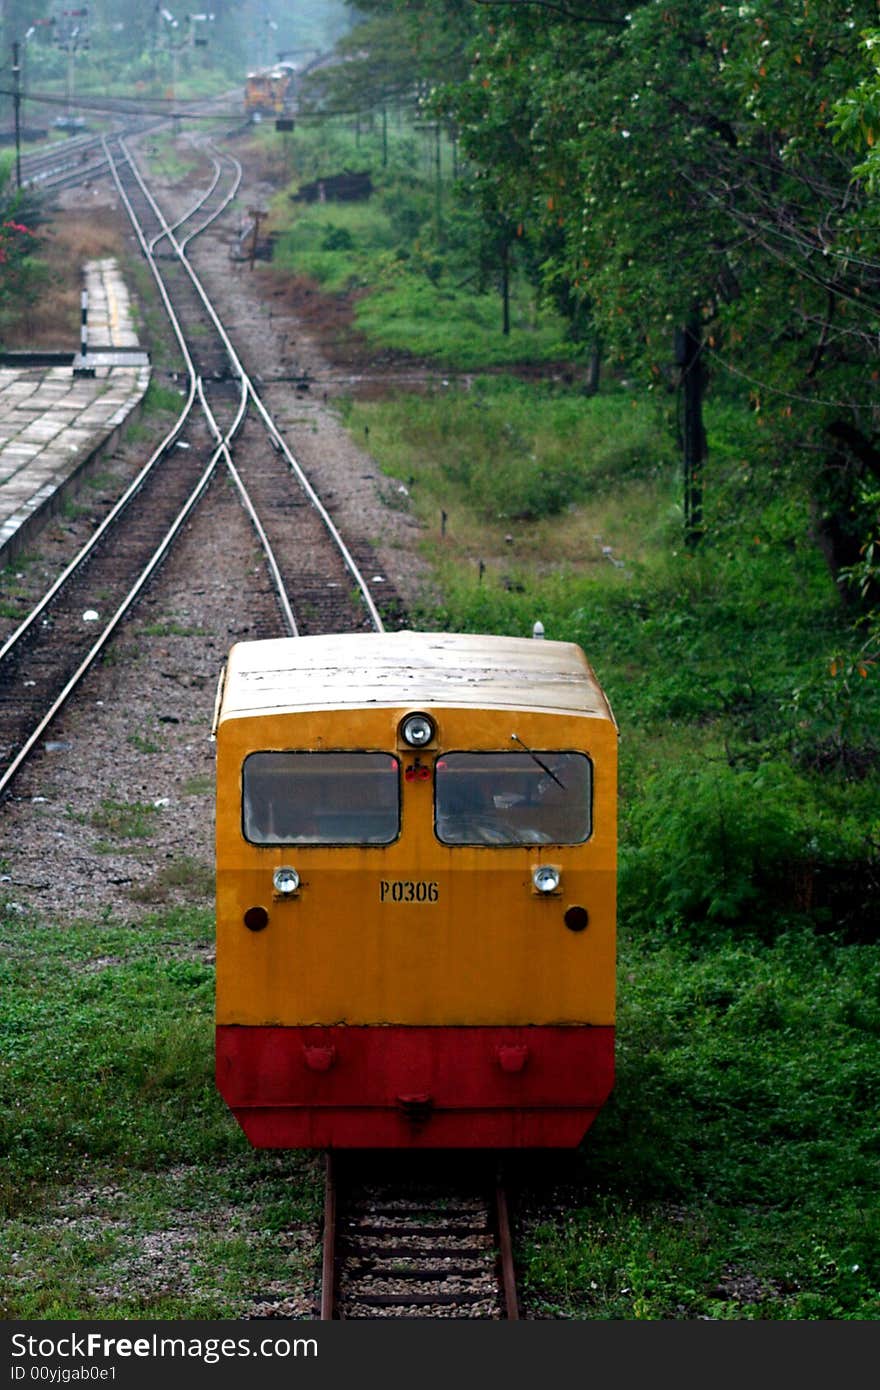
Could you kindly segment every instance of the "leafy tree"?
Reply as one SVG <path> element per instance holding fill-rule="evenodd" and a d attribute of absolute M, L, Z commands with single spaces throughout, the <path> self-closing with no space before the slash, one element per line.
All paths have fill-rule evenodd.
<path fill-rule="evenodd" d="M 630 6 L 567 0 L 498 4 L 483 0 L 467 81 L 447 85 L 439 99 L 445 113 L 458 122 L 476 186 L 482 187 L 488 225 L 500 208 L 517 218 L 556 302 L 588 314 L 612 355 L 657 383 L 668 378 L 674 328 L 688 324 L 701 336 L 703 362 L 715 376 L 745 383 L 766 430 L 765 466 L 809 469 L 817 534 L 844 595 L 855 593 L 846 582 L 870 538 L 880 460 L 880 424 L 875 413 L 880 267 L 876 209 L 868 183 L 852 171 L 860 155 L 833 112 L 860 77 L 877 79 L 859 35 L 876 17 L 872 0 L 782 0 L 772 7 L 675 0 Z M 863 110 L 877 88 L 862 89 Z"/>
<path fill-rule="evenodd" d="M 864 32 L 862 37 L 864 50 L 871 67 L 857 84 L 835 103 L 833 120 L 842 141 L 857 148 L 862 144 L 864 157 L 854 170 L 856 175 L 864 177 L 872 194 L 880 192 L 880 78 L 880 29 L 874 28 Z"/>
<path fill-rule="evenodd" d="M 460 79 L 466 73 L 466 40 L 473 27 L 472 8 L 468 0 L 450 0 L 440 6 L 432 0 L 367 0 L 361 2 L 350 4 L 358 21 L 352 31 L 336 44 L 336 63 L 321 68 L 303 84 L 303 99 L 312 105 L 361 112 L 389 105 L 417 104 L 439 81 Z"/>
<path fill-rule="evenodd" d="M 34 255 L 39 243 L 36 227 L 41 219 L 35 196 L 13 186 L 13 156 L 5 153 L 0 159 L 0 320 L 23 304 L 30 295 L 37 270 L 34 263 Z"/>

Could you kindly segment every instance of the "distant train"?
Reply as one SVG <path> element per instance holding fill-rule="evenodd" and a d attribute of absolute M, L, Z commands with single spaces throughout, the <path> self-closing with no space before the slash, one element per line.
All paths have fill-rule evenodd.
<path fill-rule="evenodd" d="M 217 700 L 217 922 L 216 1079 L 220 1091 L 254 1146 L 298 1148 L 489 1148 L 577 1146 L 611 1091 L 614 1071 L 617 728 L 609 705 L 580 647 L 551 640 L 404 632 L 247 641 L 231 648 Z"/>
<path fill-rule="evenodd" d="M 294 81 L 296 70 L 292 65 L 281 64 L 273 67 L 253 71 L 246 76 L 244 103 L 246 114 L 252 118 L 273 117 L 289 112 L 292 104 Z"/>

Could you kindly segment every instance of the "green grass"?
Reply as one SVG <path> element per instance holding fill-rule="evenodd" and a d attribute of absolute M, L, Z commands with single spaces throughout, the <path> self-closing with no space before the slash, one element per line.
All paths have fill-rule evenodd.
<path fill-rule="evenodd" d="M 656 505 L 655 485 L 668 479 L 673 466 L 671 443 L 662 437 L 654 414 L 622 391 L 588 400 L 572 389 L 549 383 L 527 384 L 508 378 L 481 376 L 466 387 L 439 386 L 422 395 L 408 395 L 376 405 L 347 404 L 343 415 L 354 434 L 366 433 L 386 472 L 407 481 L 422 519 L 429 523 L 443 510 L 475 515 L 481 527 L 488 522 L 506 526 L 554 519 L 586 500 L 619 495 L 622 481 L 637 496 L 640 487 L 651 484 L 650 505 Z"/>
<path fill-rule="evenodd" d="M 158 637 L 181 636 L 204 636 L 204 629 L 187 623 L 177 617 L 169 617 L 156 620 L 143 626 L 142 632 L 147 636 Z"/>
<path fill-rule="evenodd" d="M 152 176 L 161 178 L 171 182 L 182 182 L 198 174 L 201 162 L 198 154 L 191 145 L 179 140 L 170 132 L 153 132 L 145 149 L 146 158 Z"/>
<path fill-rule="evenodd" d="M 184 796 L 213 796 L 215 789 L 215 779 L 213 774 L 196 774 L 185 780 L 182 790 Z"/>
<path fill-rule="evenodd" d="M 148 736 L 137 733 L 128 736 L 127 742 L 138 751 L 147 754 L 153 754 L 161 751 L 161 746 Z"/>
<path fill-rule="evenodd" d="M 154 907 L 171 901 L 181 893 L 189 904 L 203 899 L 213 901 L 215 885 L 214 867 L 182 853 L 159 868 L 149 880 L 137 884 L 128 890 L 128 896 L 133 901 Z"/>
<path fill-rule="evenodd" d="M 573 356 L 572 345 L 565 340 L 563 325 L 550 310 L 537 311 L 533 296 L 520 281 L 513 286 L 510 335 L 502 334 L 501 300 L 496 292 L 475 292 L 473 286 L 459 285 L 460 277 L 419 244 L 403 258 L 395 252 L 397 239 L 387 214 L 378 205 L 371 204 L 314 205 L 297 216 L 291 227 L 280 235 L 273 252 L 273 269 L 280 273 L 310 276 L 326 293 L 337 294 L 379 284 L 355 306 L 355 324 L 374 345 L 408 352 L 472 370 L 530 360 L 561 359 Z"/>
<path fill-rule="evenodd" d="M 543 1214 L 540 1187 L 529 1192 L 534 1211 L 522 1254 L 526 1283 L 545 1311 L 562 1316 L 609 1318 L 876 1318 L 880 1310 L 880 1216 L 874 1199 L 880 1162 L 877 1128 L 880 959 L 875 948 L 843 946 L 794 931 L 769 947 L 733 939 L 693 949 L 685 942 L 664 942 L 652 950 L 625 937 L 621 946 L 618 1080 L 615 1095 L 588 1137 L 581 1184 L 568 1192 L 573 1205 L 562 1217 Z"/>
<path fill-rule="evenodd" d="M 143 413 L 147 416 L 158 414 L 169 414 L 178 415 L 181 409 L 183 398 L 178 388 L 161 386 L 152 377 L 143 398 L 142 407 Z"/>
<path fill-rule="evenodd" d="M 503 336 L 500 301 L 497 294 L 479 294 L 450 285 L 401 276 L 399 282 L 359 301 L 354 321 L 373 344 L 436 359 L 466 371 L 527 361 L 556 360 L 576 356 L 576 350 L 565 340 L 563 326 L 548 309 L 537 315 L 531 298 L 521 286 L 513 299 L 510 334 Z"/>
<path fill-rule="evenodd" d="M 158 815 L 158 807 L 150 803 L 130 802 L 122 802 L 112 798 L 104 798 L 97 809 L 90 813 L 89 822 L 93 828 L 101 831 L 115 839 L 140 839 L 149 838 Z"/>
<path fill-rule="evenodd" d="M 394 239 L 387 216 L 372 202 L 363 203 L 306 205 L 295 213 L 292 223 L 279 239 L 273 251 L 273 264 L 281 270 L 311 276 L 326 290 L 332 293 L 358 285 L 375 257 L 393 250 Z"/>
<path fill-rule="evenodd" d="M 511 277 L 511 332 L 503 334 L 501 297 L 489 273 L 477 267 L 461 215 L 453 200 L 451 150 L 443 149 L 439 212 L 433 162 L 433 144 L 407 126 L 391 133 L 387 166 L 382 166 L 381 145 L 375 130 L 358 144 L 342 128 L 322 127 L 320 132 L 304 130 L 294 146 L 291 190 L 343 169 L 370 168 L 375 190 L 368 202 L 296 204 L 287 189 L 272 202 L 272 224 L 276 235 L 272 263 L 275 274 L 309 276 L 328 294 L 358 294 L 354 322 L 373 345 L 416 354 L 469 371 L 526 361 L 568 359 L 578 354 L 566 337 L 563 323 L 548 305 L 540 305 L 520 272 Z M 263 141 L 272 150 L 271 136 Z"/>
<path fill-rule="evenodd" d="M 223 1119 L 213 1094 L 210 1061 L 210 1019 L 213 985 L 212 972 L 198 955 L 211 938 L 211 923 L 203 913 L 177 912 L 137 929 L 128 925 L 88 924 L 62 929 L 29 921 L 25 932 L 20 916 L 8 916 L 3 934 L 3 1097 L 13 1108 L 4 1115 L 4 1152 L 8 1155 L 7 1182 L 27 1201 L 28 1179 L 63 1175 L 86 1156 L 111 1157 L 120 1162 L 153 1167 L 162 1162 L 194 1162 L 216 1143 Z"/>
<path fill-rule="evenodd" d="M 213 926 L 208 913 L 176 910 L 135 923 L 84 922 L 62 928 L 44 925 L 7 907 L 0 915 L 0 1201 L 5 1219 L 0 1235 L 0 1262 L 5 1270 L 0 1315 L 13 1318 L 141 1317 L 158 1318 L 246 1316 L 258 1291 L 275 1287 L 307 1301 L 314 1286 L 316 1250 L 312 1237 L 319 1210 L 320 1176 L 317 1160 L 305 1154 L 265 1155 L 252 1152 L 215 1090 L 213 1078 Z"/>
<path fill-rule="evenodd" d="M 876 1318 L 880 1312 L 880 1223 L 875 1200 L 880 1164 L 877 1130 L 880 969 L 876 951 L 792 930 L 769 946 L 733 935 L 698 947 L 681 937 L 650 943 L 624 930 L 621 949 L 617 1088 L 579 1154 L 518 1157 L 512 1167 L 519 1211 L 517 1253 L 526 1300 L 540 1316 L 587 1318 Z M 309 1310 L 317 1276 L 320 1168 L 317 1155 L 253 1153 L 215 1091 L 212 1072 L 213 930 L 207 912 L 166 910 L 139 923 L 111 919 L 56 928 L 7 907 L 0 919 L 0 1259 L 9 1271 L 2 1294 L 4 1317 L 209 1318 L 247 1316 L 258 1290 L 282 1290 Z"/>

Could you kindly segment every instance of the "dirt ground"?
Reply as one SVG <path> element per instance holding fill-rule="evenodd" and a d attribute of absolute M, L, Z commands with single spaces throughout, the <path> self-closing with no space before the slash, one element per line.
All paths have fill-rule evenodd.
<path fill-rule="evenodd" d="M 101 666 L 90 674 L 49 730 L 43 747 L 20 772 L 2 809 L 4 847 L 0 861 L 0 888 L 18 907 L 58 921 L 107 914 L 113 920 L 135 920 L 165 904 L 213 901 L 213 748 L 210 731 L 217 682 L 229 645 L 274 622 L 272 598 L 252 529 L 228 481 L 221 475 L 203 499 L 191 523 Z M 305 283 L 282 283 L 266 264 L 236 260 L 246 208 L 265 201 L 273 190 L 248 176 L 217 232 L 207 231 L 193 244 L 192 260 L 228 323 L 237 350 L 251 373 L 261 379 L 267 404 L 345 537 L 369 540 L 382 577 L 408 607 L 428 592 L 428 574 L 419 554 L 420 531 L 395 480 L 382 476 L 375 461 L 343 428 L 334 404 L 345 392 L 386 390 L 397 372 L 403 378 L 423 364 L 373 359 L 351 327 L 351 306 L 321 296 Z M 83 488 L 74 506 L 46 526 L 14 581 L 36 597 L 87 536 L 96 502 L 114 496 L 147 455 L 141 436 L 101 463 L 97 488 Z M 103 181 L 66 194 L 53 231 L 56 265 L 69 263 L 83 245 L 83 226 L 101 225 L 101 255 L 115 246 L 123 260 L 137 251 L 111 184 Z M 193 196 L 168 186 L 157 193 L 169 213 L 191 204 Z M 56 303 L 66 346 L 67 288 L 60 285 Z M 51 311 L 40 313 L 40 340 L 51 339 Z M 155 308 L 143 306 L 143 324 L 162 322 Z M 148 341 L 155 361 L 169 358 Z M 167 368 L 155 374 L 166 385 Z"/>

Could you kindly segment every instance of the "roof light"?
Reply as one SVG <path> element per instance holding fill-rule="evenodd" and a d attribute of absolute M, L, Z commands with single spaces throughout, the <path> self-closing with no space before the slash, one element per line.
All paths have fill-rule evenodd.
<path fill-rule="evenodd" d="M 435 727 L 433 722 L 427 715 L 416 713 L 407 716 L 402 722 L 400 729 L 400 735 L 405 743 L 414 748 L 421 748 L 431 743 L 435 735 Z"/>

